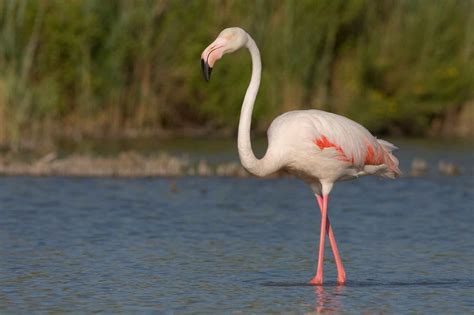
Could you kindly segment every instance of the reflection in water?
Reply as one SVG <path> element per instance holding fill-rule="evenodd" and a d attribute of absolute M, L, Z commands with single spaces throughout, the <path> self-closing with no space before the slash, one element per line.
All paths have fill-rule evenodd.
<path fill-rule="evenodd" d="M 342 308 L 341 295 L 345 289 L 345 286 L 340 285 L 339 284 L 329 290 L 325 290 L 323 286 L 314 286 L 315 297 L 316 301 L 315 302 L 315 314 L 339 314 Z"/>

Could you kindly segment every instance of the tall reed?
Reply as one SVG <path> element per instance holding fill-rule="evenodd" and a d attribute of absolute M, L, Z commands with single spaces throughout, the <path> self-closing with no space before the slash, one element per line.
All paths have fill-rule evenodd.
<path fill-rule="evenodd" d="M 14 145 L 27 141 L 51 141 L 57 137 L 74 137 L 86 134 L 101 136 L 122 136 L 126 134 L 159 134 L 167 129 L 180 130 L 196 128 L 223 132 L 235 130 L 241 102 L 250 74 L 249 57 L 244 53 L 222 60 L 216 67 L 210 86 L 206 86 L 199 74 L 199 54 L 223 27 L 239 25 L 249 31 L 260 45 L 264 66 L 263 81 L 254 116 L 256 129 L 264 130 L 275 115 L 284 111 L 301 108 L 321 108 L 350 116 L 365 124 L 376 133 L 424 134 L 434 119 L 459 108 L 473 99 L 474 73 L 474 2 L 449 0 L 432 2 L 417 0 L 390 1 L 348 0 L 221 1 L 213 0 L 104 1 L 92 0 L 48 1 L 0 0 L 0 143 Z"/>

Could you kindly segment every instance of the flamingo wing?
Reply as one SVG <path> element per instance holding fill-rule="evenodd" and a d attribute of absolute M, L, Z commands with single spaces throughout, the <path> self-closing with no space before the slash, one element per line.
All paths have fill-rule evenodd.
<path fill-rule="evenodd" d="M 391 152 L 397 148 L 394 145 L 386 141 L 375 138 L 365 127 L 345 117 L 338 115 L 322 111 L 312 110 L 311 116 L 314 128 L 313 132 L 314 136 L 313 142 L 321 151 L 330 150 L 336 159 L 349 163 L 369 173 L 386 177 L 394 178 L 400 176 L 400 171 L 398 167 L 398 160 Z M 386 166 L 382 168 L 374 168 L 369 166 Z"/>

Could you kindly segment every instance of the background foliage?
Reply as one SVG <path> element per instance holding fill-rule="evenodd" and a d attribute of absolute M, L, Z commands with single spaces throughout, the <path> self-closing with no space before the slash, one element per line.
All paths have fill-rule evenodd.
<path fill-rule="evenodd" d="M 33 141 L 85 135 L 108 136 L 163 134 L 168 130 L 183 132 L 189 130 L 220 134 L 235 132 L 241 103 L 250 75 L 250 57 L 243 52 L 222 59 L 215 68 L 210 85 L 202 80 L 199 65 L 200 53 L 225 26 L 241 26 L 253 36 L 261 50 L 264 69 L 261 89 L 254 112 L 254 127 L 262 132 L 280 112 L 300 108 L 320 108 L 346 115 L 360 122 L 376 133 L 425 135 L 434 121 L 460 109 L 473 100 L 474 72 L 474 1 L 370 0 L 261 0 L 251 1 L 229 0 L 162 0 L 146 1 L 52 0 L 46 1 L 0 0 L 0 143 L 14 145 L 26 140 Z"/>

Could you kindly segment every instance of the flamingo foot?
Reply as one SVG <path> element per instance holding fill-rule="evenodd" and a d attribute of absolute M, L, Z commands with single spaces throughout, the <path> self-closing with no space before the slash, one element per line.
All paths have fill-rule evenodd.
<path fill-rule="evenodd" d="M 338 264 L 338 272 L 337 281 L 337 285 L 344 285 L 346 282 L 346 275 L 341 262 L 340 267 Z"/>
<path fill-rule="evenodd" d="M 344 277 L 338 277 L 337 281 L 337 285 L 345 285 L 346 282 L 346 278 Z"/>
<path fill-rule="evenodd" d="M 309 284 L 318 286 L 322 286 L 323 284 L 323 278 L 318 276 L 316 276 L 310 280 Z"/>

